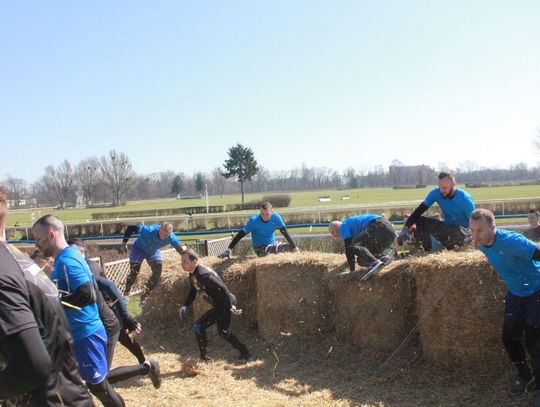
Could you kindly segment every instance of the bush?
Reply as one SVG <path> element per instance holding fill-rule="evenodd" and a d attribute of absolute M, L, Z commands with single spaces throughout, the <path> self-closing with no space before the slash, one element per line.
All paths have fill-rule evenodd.
<path fill-rule="evenodd" d="M 267 201 L 271 203 L 273 207 L 289 207 L 290 204 L 292 199 L 291 195 L 287 194 L 278 194 L 274 195 L 267 195 L 263 196 L 262 201 Z"/>

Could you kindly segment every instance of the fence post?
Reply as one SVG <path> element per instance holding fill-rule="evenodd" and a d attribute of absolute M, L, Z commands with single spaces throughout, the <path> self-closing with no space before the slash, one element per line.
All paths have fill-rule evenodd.
<path fill-rule="evenodd" d="M 505 205 L 503 200 L 502 205 L 502 215 L 506 214 L 505 213 Z"/>
<path fill-rule="evenodd" d="M 31 240 L 29 238 L 28 227 L 25 227 L 26 237 L 27 240 Z"/>

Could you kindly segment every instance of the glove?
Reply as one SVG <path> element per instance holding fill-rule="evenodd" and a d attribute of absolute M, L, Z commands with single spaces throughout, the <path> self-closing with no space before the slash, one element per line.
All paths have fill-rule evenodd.
<path fill-rule="evenodd" d="M 243 309 L 238 308 L 237 309 L 235 305 L 232 305 L 230 309 L 231 312 L 235 315 L 241 315 L 243 311 L 241 310 Z"/>
<path fill-rule="evenodd" d="M 301 250 L 297 247 L 295 247 L 292 251 L 292 252 L 299 253 L 300 251 Z"/>
<path fill-rule="evenodd" d="M 121 254 L 126 254 L 128 252 L 128 248 L 127 243 L 124 243 L 119 247 L 118 252 Z"/>
<path fill-rule="evenodd" d="M 226 249 L 224 252 L 218 255 L 218 258 L 222 259 L 226 258 L 230 258 L 231 251 L 230 249 Z"/>
<path fill-rule="evenodd" d="M 179 308 L 179 316 L 182 320 L 183 319 L 187 316 L 187 312 L 188 310 L 187 306 L 183 305 Z"/>

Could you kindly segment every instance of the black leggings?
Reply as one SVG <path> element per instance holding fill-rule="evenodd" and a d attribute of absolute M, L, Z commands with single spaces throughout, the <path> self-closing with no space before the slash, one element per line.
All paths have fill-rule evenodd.
<path fill-rule="evenodd" d="M 534 375 L 536 383 L 536 390 L 540 389 L 540 327 L 530 325 L 524 323 L 507 324 L 506 322 L 503 326 L 503 330 L 502 339 L 507 353 L 512 362 L 515 366 L 519 376 L 525 379 L 529 379 Z M 532 374 L 526 360 L 526 356 L 522 341 L 523 339 L 523 333 L 525 333 L 525 347 L 531 358 Z"/>
<path fill-rule="evenodd" d="M 139 343 L 131 338 L 124 330 L 122 330 L 119 337 L 118 341 L 135 356 L 140 364 L 144 363 L 146 360 L 146 358 Z"/>
<path fill-rule="evenodd" d="M 120 338 L 120 342 L 125 341 L 124 337 L 129 337 L 123 329 L 120 333 L 108 338 L 107 353 L 107 357 L 109 372 L 107 377 L 110 384 L 114 384 L 128 379 L 134 377 L 147 375 L 150 371 L 150 366 L 144 363 L 145 359 L 143 354 L 142 356 L 143 360 L 141 362 L 137 355 L 135 355 L 139 361 L 140 364 L 136 365 L 118 367 L 114 369 L 111 369 L 115 348 L 117 342 Z M 142 350 L 140 350 L 140 351 L 142 355 Z M 131 349 L 127 348 L 132 352 Z"/>
<path fill-rule="evenodd" d="M 471 236 L 469 229 L 458 225 L 448 225 L 437 219 L 421 216 L 416 223 L 416 231 L 414 232 L 414 236 L 418 244 L 422 246 L 425 251 L 431 251 L 432 247 L 431 240 L 431 236 L 437 239 L 447 250 L 451 250 L 458 246 L 462 246 L 470 240 Z"/>
<path fill-rule="evenodd" d="M 217 304 L 211 309 L 200 317 L 194 325 L 193 329 L 196 335 L 197 340 L 200 352 L 201 359 L 207 359 L 207 353 L 208 343 L 206 331 L 212 324 L 217 324 L 218 335 L 228 342 L 243 355 L 247 355 L 249 352 L 245 345 L 242 344 L 235 335 L 228 330 L 230 323 L 231 314 L 228 305 Z"/>
<path fill-rule="evenodd" d="M 98 384 L 91 384 L 87 383 L 88 387 L 90 391 L 94 396 L 100 400 L 104 407 L 125 407 L 125 402 L 121 397 L 112 387 L 106 378 L 105 380 Z"/>
<path fill-rule="evenodd" d="M 149 261 L 148 263 L 152 271 L 152 275 L 147 282 L 145 289 L 141 297 L 146 297 L 157 285 L 159 283 L 162 272 L 162 260 L 156 260 L 154 261 Z M 138 263 L 130 262 L 130 272 L 126 280 L 126 286 L 124 291 L 124 295 L 128 296 L 130 292 L 133 285 L 137 279 L 139 273 L 142 265 L 142 263 Z"/>
<path fill-rule="evenodd" d="M 359 264 L 364 265 L 368 265 L 376 261 L 378 257 L 382 255 L 384 251 L 391 247 L 395 237 L 395 231 L 391 222 L 384 218 L 378 218 L 372 222 L 354 239 L 352 244 L 346 247 L 346 255 L 350 271 L 355 271 L 355 258 L 358 257 Z"/>

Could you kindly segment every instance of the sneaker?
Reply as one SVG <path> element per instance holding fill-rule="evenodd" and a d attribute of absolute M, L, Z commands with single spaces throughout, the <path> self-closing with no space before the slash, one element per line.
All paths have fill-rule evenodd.
<path fill-rule="evenodd" d="M 376 272 L 384 266 L 384 264 L 381 260 L 377 260 L 369 265 L 367 271 L 363 276 L 362 275 L 361 281 L 365 281 L 369 278 Z"/>
<path fill-rule="evenodd" d="M 396 257 L 397 255 L 397 251 L 394 249 L 392 249 L 389 253 L 381 257 L 380 259 L 383 263 L 385 266 L 392 262 Z"/>
<path fill-rule="evenodd" d="M 518 396 L 520 396 L 526 393 L 530 390 L 531 390 L 535 382 L 534 377 L 529 379 L 525 379 L 519 376 L 517 376 L 516 380 L 513 385 L 511 390 L 511 394 Z"/>
<path fill-rule="evenodd" d="M 534 395 L 533 402 L 533 407 L 540 407 L 540 390 L 536 390 Z"/>
<path fill-rule="evenodd" d="M 255 360 L 255 356 L 249 352 L 245 354 L 241 354 L 238 359 L 244 362 L 249 362 Z"/>
<path fill-rule="evenodd" d="M 150 359 L 149 362 L 150 366 L 150 370 L 148 374 L 151 380 L 153 385 L 156 389 L 160 388 L 161 384 L 160 369 L 159 363 L 158 361 L 154 359 Z"/>

